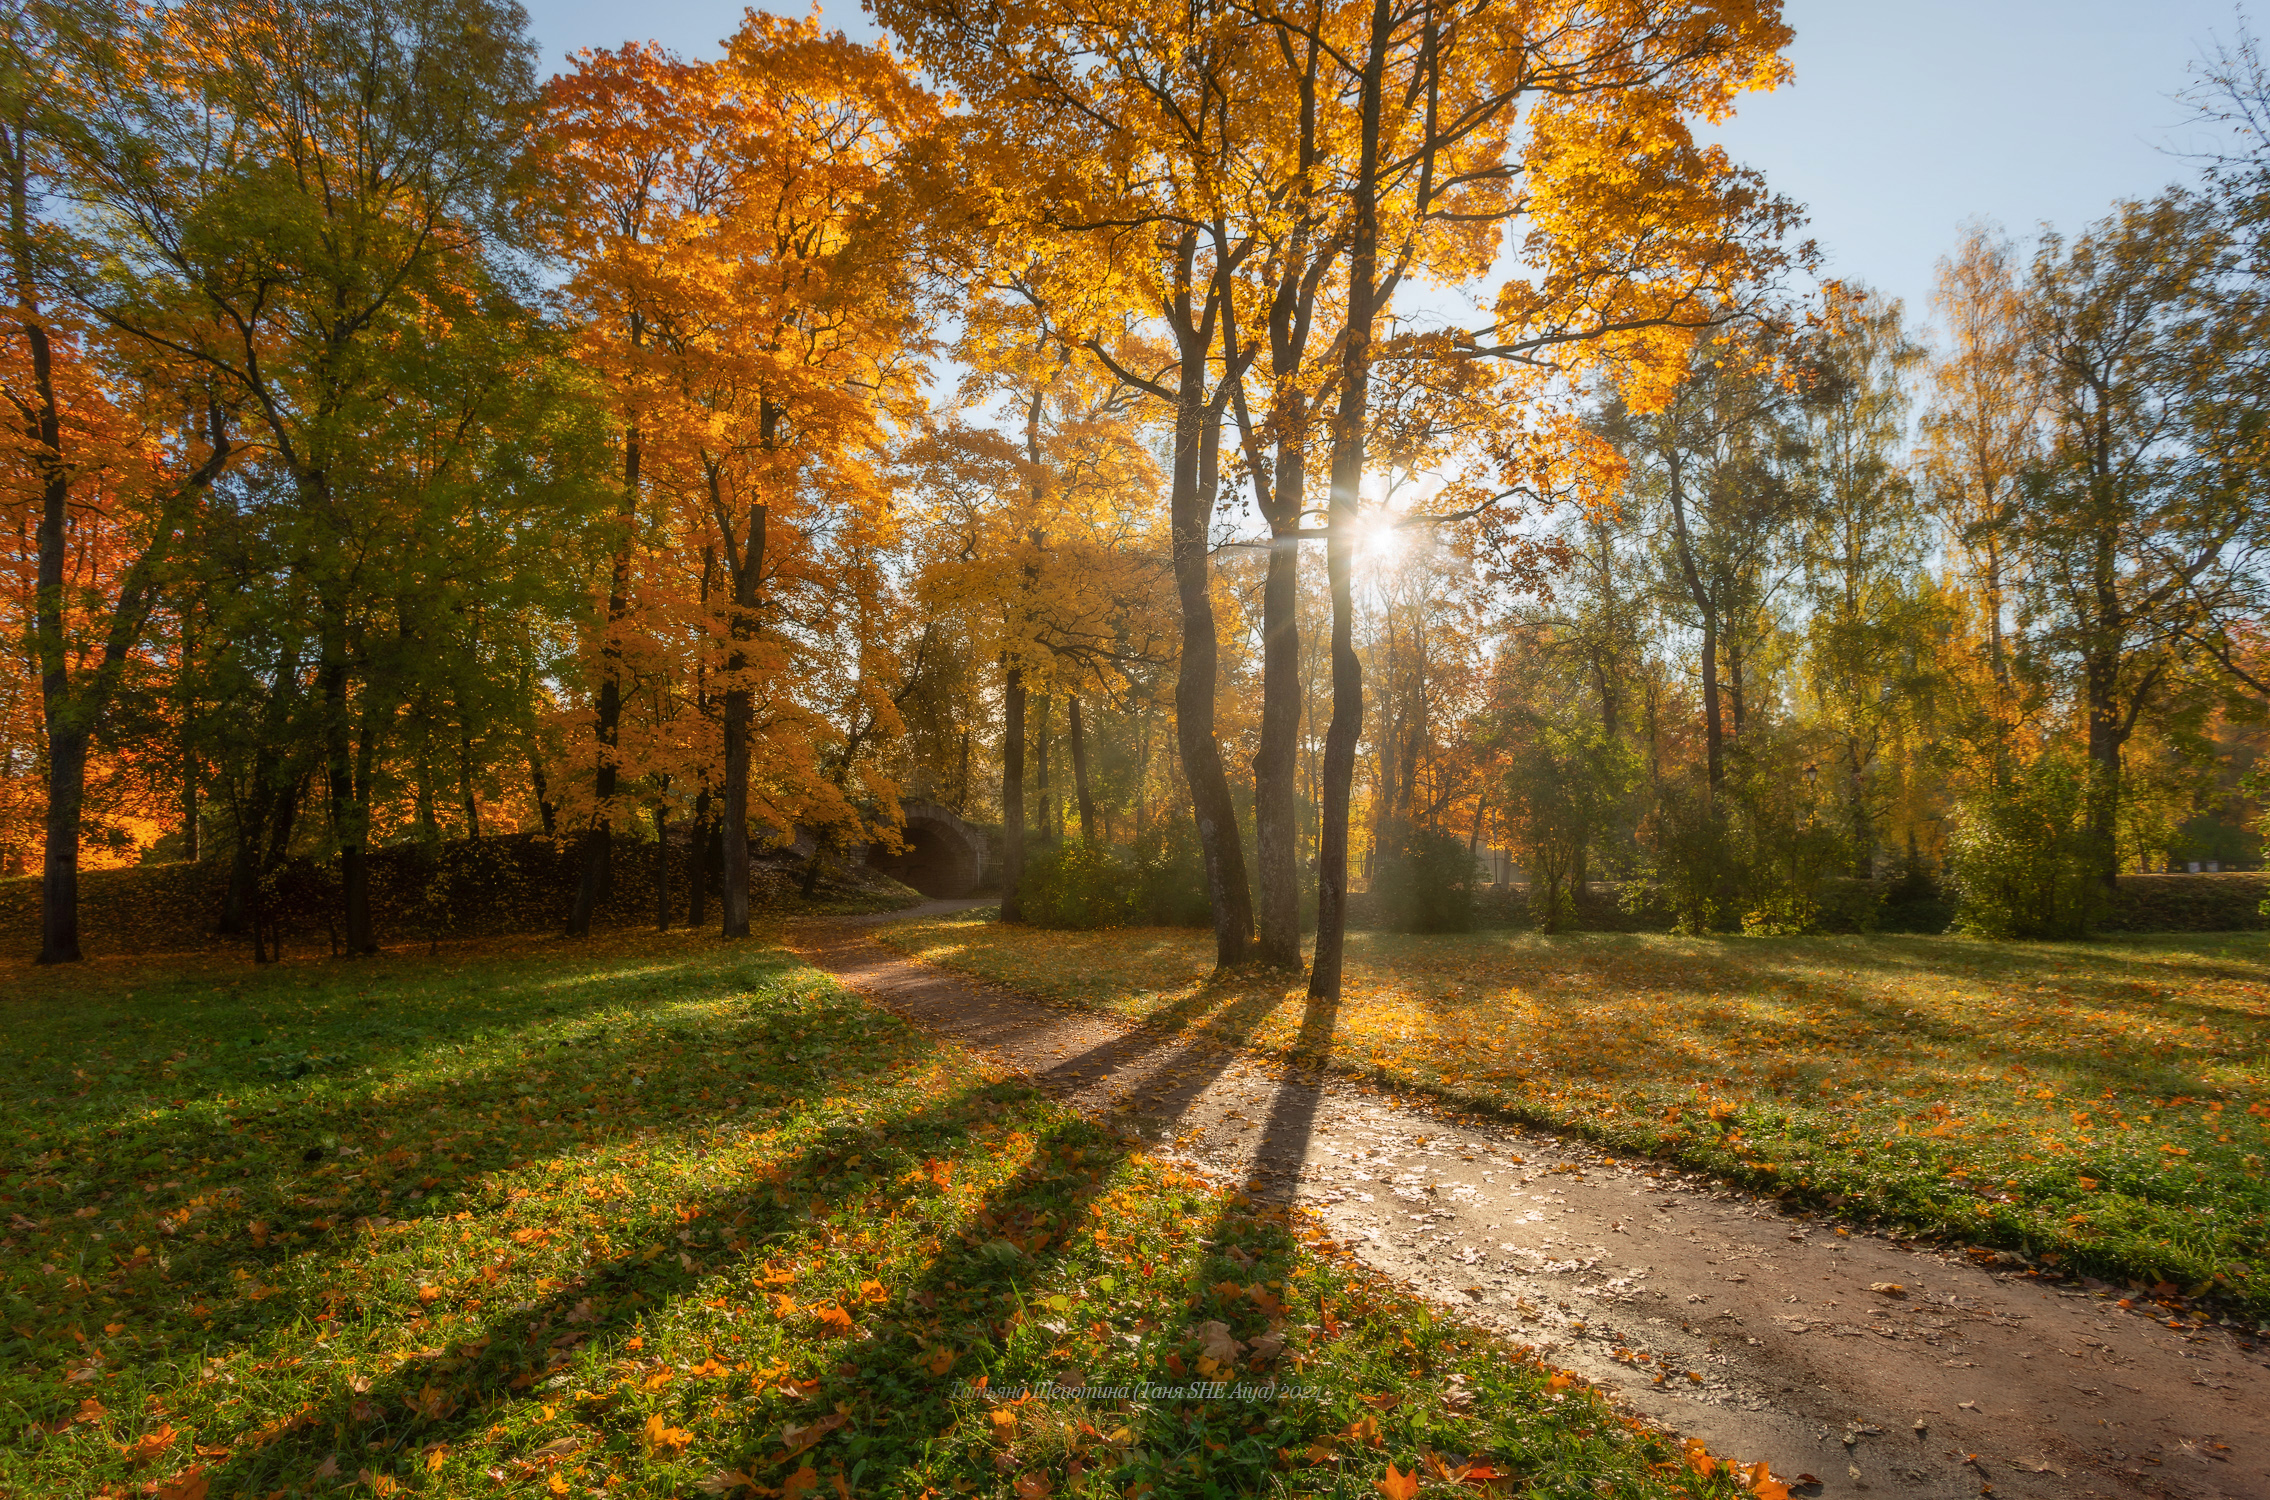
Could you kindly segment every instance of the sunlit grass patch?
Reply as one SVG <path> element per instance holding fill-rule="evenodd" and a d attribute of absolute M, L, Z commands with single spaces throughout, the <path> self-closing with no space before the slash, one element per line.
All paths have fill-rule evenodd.
<path fill-rule="evenodd" d="M 1169 931 L 1045 932 L 962 918 L 887 927 L 881 935 L 912 954 L 1047 996 L 1430 1090 L 1892 1223 L 2038 1253 L 2045 1263 L 2209 1294 L 2270 1314 L 2270 949 L 2264 934 L 1998 946 L 1959 938 L 1694 939 L 1651 935 L 1352 935 L 1344 1000 L 1318 1013 L 1280 978 L 1210 981 L 1212 934 Z"/>
<path fill-rule="evenodd" d="M 1543 1494 L 1736 1494 L 1550 1371 L 1483 1345 L 1303 1241 L 1301 1226 L 1146 1158 L 1130 1143 L 860 1002 L 774 947 L 623 934 L 592 944 L 489 944 L 418 958 L 246 968 L 109 966 L 35 977 L 8 1003 L 0 1259 L 0 1493 L 198 1498 L 324 1494 L 779 1495 L 1372 1494 L 1388 1468 Z"/>

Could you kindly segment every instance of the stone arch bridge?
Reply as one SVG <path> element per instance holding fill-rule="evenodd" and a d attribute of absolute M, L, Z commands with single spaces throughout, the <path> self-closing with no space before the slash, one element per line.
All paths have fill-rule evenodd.
<path fill-rule="evenodd" d="M 909 798 L 902 802 L 904 852 L 890 853 L 880 845 L 869 846 L 868 865 L 933 898 L 952 898 L 970 895 L 984 878 L 987 846 L 985 834 L 968 824 L 949 807 L 923 798 Z"/>

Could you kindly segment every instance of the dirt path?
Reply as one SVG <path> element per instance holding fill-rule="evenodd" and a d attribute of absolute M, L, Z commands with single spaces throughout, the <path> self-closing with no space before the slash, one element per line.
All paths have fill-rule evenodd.
<path fill-rule="evenodd" d="M 795 946 L 850 985 L 928 1030 L 989 1053 L 1080 1108 L 1152 1139 L 1156 1153 L 1317 1211 L 1365 1262 L 1619 1395 L 1633 1409 L 1741 1461 L 1768 1460 L 1775 1476 L 1817 1475 L 1820 1495 L 2270 1497 L 2270 1350 L 2211 1327 L 2175 1329 L 2097 1296 L 1786 1215 L 1768 1201 L 1651 1163 L 1620 1163 L 1590 1147 L 1537 1132 L 1455 1119 L 1336 1078 L 1291 1073 L 1253 1055 L 1046 1003 L 916 963 L 842 922 L 802 929 Z M 934 903 L 900 917 L 957 909 L 967 903 Z"/>

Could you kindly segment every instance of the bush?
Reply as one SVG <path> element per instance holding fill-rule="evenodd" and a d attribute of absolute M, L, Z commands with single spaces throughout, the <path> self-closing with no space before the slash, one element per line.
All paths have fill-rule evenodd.
<path fill-rule="evenodd" d="M 1202 849 L 1194 820 L 1170 817 L 1153 824 L 1135 848 L 1134 901 L 1138 921 L 1157 926 L 1208 927 L 1213 920 Z"/>
<path fill-rule="evenodd" d="M 2071 937 L 2084 935 L 2103 917 L 2103 894 L 2086 826 L 2089 774 L 2066 752 L 2053 750 L 2024 767 L 2003 772 L 1958 805 L 1949 848 L 1949 882 L 1955 894 L 1955 921 L 1960 930 L 1993 939 Z"/>
<path fill-rule="evenodd" d="M 1020 899 L 1026 922 L 1039 927 L 1082 930 L 1125 925 L 1137 917 L 1139 892 L 1132 868 L 1104 845 L 1076 839 L 1039 855 L 1026 866 Z"/>
<path fill-rule="evenodd" d="M 1621 896 L 1627 911 L 1637 914 L 1635 902 L 1650 901 L 1667 910 L 1672 931 L 1688 936 L 1710 932 L 1718 925 L 1732 858 L 1725 820 L 1705 789 L 1695 785 L 1667 780 L 1649 822 L 1653 880 L 1626 882 Z"/>
<path fill-rule="evenodd" d="M 1377 919 L 1390 930 L 1418 933 L 1464 932 L 1474 929 L 1476 860 L 1465 842 L 1449 834 L 1397 822 L 1383 829 L 1375 858 L 1371 889 L 1376 899 Z"/>

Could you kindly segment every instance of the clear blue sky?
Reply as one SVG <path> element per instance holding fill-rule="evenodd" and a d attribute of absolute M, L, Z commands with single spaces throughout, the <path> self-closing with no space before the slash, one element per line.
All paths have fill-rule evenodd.
<path fill-rule="evenodd" d="M 1829 273 L 1867 283 L 1908 300 L 1911 316 L 1925 315 L 1934 262 L 1951 244 L 1961 221 L 1983 215 L 2026 237 L 2042 222 L 2077 230 L 2119 197 L 2147 194 L 2190 170 L 2167 152 L 2200 144 L 2174 96 L 2212 34 L 2235 36 L 2235 10 L 2225 0 L 1787 0 L 1797 83 L 1778 94 L 1753 98 L 1723 135 L 1737 157 L 1763 170 L 1777 189 L 1808 205 Z M 690 57 L 716 55 L 718 40 L 737 27 L 743 7 L 723 0 L 663 0 L 637 7 L 595 0 L 525 0 L 548 67 L 578 46 L 614 46 L 634 36 L 655 39 Z M 822 14 L 856 34 L 874 34 L 857 5 L 835 0 Z"/>

